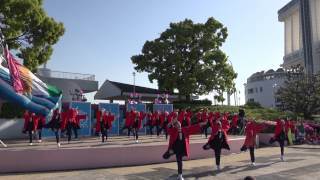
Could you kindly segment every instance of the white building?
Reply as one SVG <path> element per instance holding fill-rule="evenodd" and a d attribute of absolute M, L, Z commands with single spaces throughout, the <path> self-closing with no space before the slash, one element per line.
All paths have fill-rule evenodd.
<path fill-rule="evenodd" d="M 318 73 L 320 72 L 320 0 L 292 0 L 286 5 L 278 11 L 279 17 L 279 21 L 284 23 L 284 29 L 285 41 L 284 43 L 285 53 L 282 66 L 285 68 L 289 68 L 293 65 L 299 64 L 305 68 L 307 72 Z"/>
<path fill-rule="evenodd" d="M 279 68 L 279 69 L 275 71 L 271 69 L 266 72 L 263 71 L 254 73 L 247 79 L 247 83 L 245 85 L 244 83 L 245 89 L 245 102 L 257 102 L 262 106 L 267 108 L 270 107 L 275 107 L 278 105 L 274 95 L 280 86 L 284 83 L 285 79 L 285 74 L 286 74 L 282 68 Z"/>
<path fill-rule="evenodd" d="M 284 34 L 285 38 L 284 47 L 284 53 L 282 68 L 287 69 L 295 65 L 299 65 L 303 67 L 308 74 L 320 73 L 320 0 L 292 0 L 278 11 L 279 21 L 284 23 Z M 276 89 L 280 87 L 285 81 L 285 73 L 283 69 L 279 69 L 276 71 L 270 70 L 266 72 L 259 72 L 255 73 L 247 79 L 247 83 L 245 85 L 245 97 L 246 103 L 250 101 L 259 102 L 264 107 L 274 107 L 278 105 L 274 96 Z"/>

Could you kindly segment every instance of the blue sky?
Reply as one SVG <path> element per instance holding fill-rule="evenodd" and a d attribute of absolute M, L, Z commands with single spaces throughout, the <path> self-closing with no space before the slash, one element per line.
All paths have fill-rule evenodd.
<path fill-rule="evenodd" d="M 44 7 L 48 14 L 64 24 L 66 31 L 64 35 L 54 47 L 54 52 L 48 64 L 48 68 L 60 71 L 95 74 L 100 86 L 106 79 L 127 83 L 133 83 L 132 73 L 134 70 L 130 58 L 133 55 L 139 54 L 145 41 L 157 38 L 168 27 L 170 22 L 178 22 L 187 18 L 203 24 L 209 17 L 214 17 L 228 27 L 229 36 L 223 47 L 238 75 L 236 82 L 237 89 L 241 91 L 240 96 L 242 104 L 244 101 L 244 84 L 249 76 L 258 71 L 278 68 L 282 61 L 284 53 L 284 35 L 283 24 L 278 21 L 277 11 L 286 4 L 289 0 L 208 0 L 76 0 L 44 0 Z M 146 73 L 138 73 L 136 77 L 136 84 L 149 87 L 157 87 L 156 83 L 150 84 Z M 212 99 L 211 93 L 207 98 Z"/>

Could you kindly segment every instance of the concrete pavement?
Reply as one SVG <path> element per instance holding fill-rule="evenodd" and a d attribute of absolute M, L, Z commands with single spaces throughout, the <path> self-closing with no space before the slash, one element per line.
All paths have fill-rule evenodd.
<path fill-rule="evenodd" d="M 185 179 L 212 179 L 225 180 L 242 179 L 248 175 L 254 176 L 256 179 L 267 180 L 282 180 L 286 179 L 291 180 L 296 180 L 300 179 L 307 180 L 314 180 L 320 179 L 320 146 L 301 145 L 303 146 L 294 146 L 289 148 L 285 148 L 285 162 L 281 162 L 279 158 L 280 148 L 277 147 L 263 148 L 256 150 L 256 167 L 249 167 L 249 152 L 224 156 L 223 156 L 221 161 L 222 169 L 219 173 L 215 169 L 213 158 L 189 161 L 184 161 L 184 175 Z M 16 180 L 20 179 L 27 180 L 37 180 L 41 179 L 50 180 L 56 180 L 60 179 L 64 180 L 79 179 L 94 179 L 98 180 L 107 179 L 127 179 L 131 180 L 160 179 L 176 179 L 177 174 L 176 169 L 177 168 L 176 163 L 166 163 L 160 164 L 142 166 L 114 168 L 74 171 L 38 173 L 14 174 L 0 175 L 0 180 Z"/>

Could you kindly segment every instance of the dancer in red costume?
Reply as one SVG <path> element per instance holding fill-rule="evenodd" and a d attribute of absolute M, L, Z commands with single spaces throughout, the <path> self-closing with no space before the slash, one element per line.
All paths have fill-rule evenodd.
<path fill-rule="evenodd" d="M 240 150 L 242 151 L 246 151 L 248 148 L 250 152 L 251 164 L 251 166 L 255 166 L 255 158 L 254 151 L 256 144 L 256 137 L 257 133 L 261 132 L 264 128 L 265 126 L 261 124 L 257 124 L 257 123 L 250 119 L 248 119 L 245 126 L 245 135 L 246 135 L 244 144 Z"/>
<path fill-rule="evenodd" d="M 221 150 L 224 149 L 230 150 L 230 148 L 228 144 L 228 137 L 226 131 L 227 133 L 228 128 L 228 124 L 222 124 L 227 122 L 223 122 L 223 123 L 218 120 L 215 121 L 211 123 L 212 132 L 208 142 L 203 146 L 204 151 L 205 150 L 209 150 L 210 148 L 214 150 L 216 163 L 217 168 L 218 172 L 221 168 L 220 169 Z"/>
<path fill-rule="evenodd" d="M 133 123 L 135 119 L 135 112 L 133 108 L 132 107 L 131 111 L 127 111 L 125 117 L 125 123 L 123 128 L 122 129 L 122 130 L 127 129 L 128 134 L 128 138 L 130 138 L 130 133 L 132 130 Z"/>
<path fill-rule="evenodd" d="M 57 145 L 59 147 L 61 147 L 60 140 L 60 132 L 58 132 L 64 128 L 65 118 L 66 120 L 65 114 L 60 113 L 58 109 L 56 109 L 55 111 L 54 109 L 53 115 L 51 119 L 48 124 L 45 125 L 46 128 L 49 128 L 55 133 Z"/>
<path fill-rule="evenodd" d="M 285 123 L 285 121 L 283 120 L 278 119 L 276 125 L 274 135 L 270 140 L 270 144 L 275 143 L 273 142 L 278 141 L 280 145 L 281 155 L 280 157 L 281 161 L 284 161 L 284 145 L 285 141 L 289 141 L 287 139 L 288 125 L 286 128 Z"/>
<path fill-rule="evenodd" d="M 133 130 L 135 137 L 135 141 L 136 143 L 140 142 L 138 141 L 139 135 L 138 136 L 139 130 L 140 130 L 142 126 L 142 122 L 144 119 L 146 115 L 144 112 L 136 112 L 135 120 L 134 121 L 133 126 Z"/>
<path fill-rule="evenodd" d="M 42 115 L 38 115 L 37 131 L 38 135 L 38 142 L 41 143 L 42 141 L 42 129 L 44 128 L 46 121 L 46 117 Z"/>
<path fill-rule="evenodd" d="M 199 124 L 187 127 L 182 127 L 180 122 L 177 119 L 178 114 L 176 114 L 174 119 L 168 125 L 167 131 L 170 136 L 169 141 L 169 145 L 167 151 L 164 153 L 163 158 L 165 159 L 169 159 L 171 155 L 175 154 L 178 167 L 178 179 L 183 180 L 182 173 L 182 158 L 185 156 L 189 157 L 189 139 L 190 135 L 198 133 L 200 133 L 201 129 L 200 125 L 201 126 L 205 124 Z"/>
<path fill-rule="evenodd" d="M 33 144 L 33 137 L 32 137 L 33 135 L 36 131 L 37 130 L 38 118 L 35 113 L 30 113 L 27 111 L 26 111 L 23 116 L 24 116 L 24 124 L 23 133 L 24 133 L 28 132 L 29 138 L 29 145 L 32 146 Z"/>

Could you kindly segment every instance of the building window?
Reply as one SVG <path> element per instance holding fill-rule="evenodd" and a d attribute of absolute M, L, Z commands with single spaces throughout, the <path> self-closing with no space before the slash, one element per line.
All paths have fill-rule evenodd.
<path fill-rule="evenodd" d="M 254 100 L 255 99 L 252 98 L 248 99 L 248 102 L 254 102 Z"/>
<path fill-rule="evenodd" d="M 263 92 L 263 87 L 260 87 L 260 92 Z"/>
<path fill-rule="evenodd" d="M 258 88 L 255 88 L 256 92 L 257 94 L 258 92 Z"/>
<path fill-rule="evenodd" d="M 253 88 L 247 90 L 248 92 L 248 94 L 253 94 L 254 92 Z"/>

